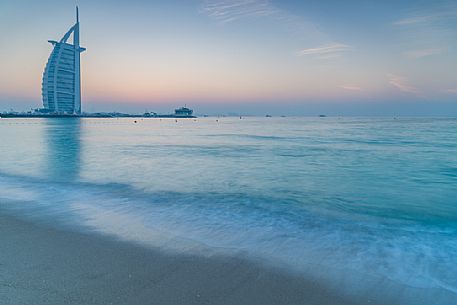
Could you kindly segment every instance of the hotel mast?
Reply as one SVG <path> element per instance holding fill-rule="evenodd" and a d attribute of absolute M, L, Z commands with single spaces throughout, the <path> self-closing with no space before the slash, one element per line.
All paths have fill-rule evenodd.
<path fill-rule="evenodd" d="M 81 114 L 81 99 L 80 76 L 80 54 L 87 49 L 79 46 L 79 20 L 78 7 L 76 7 L 76 22 L 68 31 L 59 42 L 51 40 L 47 41 L 53 45 L 53 49 L 47 63 L 43 74 L 42 91 L 43 106 L 49 113 L 74 114 Z M 73 44 L 66 43 L 72 33 L 73 35 Z"/>

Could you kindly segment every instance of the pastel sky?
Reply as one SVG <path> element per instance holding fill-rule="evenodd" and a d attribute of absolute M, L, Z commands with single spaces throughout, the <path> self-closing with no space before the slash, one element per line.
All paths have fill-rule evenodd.
<path fill-rule="evenodd" d="M 43 70 L 51 49 L 48 39 L 58 40 L 74 24 L 75 4 L 80 6 L 81 45 L 88 50 L 81 55 L 83 111 L 169 111 L 183 104 L 190 106 L 198 113 L 296 114 L 375 115 L 457 115 L 457 0 L 337 1 L 313 0 L 291 1 L 257 0 L 198 0 L 176 1 L 104 0 L 96 1 L 44 0 L 40 1 L 0 0 L 0 111 L 12 109 L 23 110 L 41 107 L 41 79 Z"/>

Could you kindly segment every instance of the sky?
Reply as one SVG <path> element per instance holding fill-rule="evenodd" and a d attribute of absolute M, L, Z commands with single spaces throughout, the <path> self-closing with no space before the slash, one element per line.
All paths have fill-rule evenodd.
<path fill-rule="evenodd" d="M 41 107 L 41 77 L 52 46 L 46 40 L 59 40 L 75 21 L 75 4 L 80 8 L 81 46 L 88 48 L 81 56 L 83 111 L 166 112 L 185 104 L 200 114 L 207 113 L 310 115 L 325 113 L 331 115 L 436 115 L 457 116 L 457 0 L 337 1 L 313 0 L 291 1 L 257 0 L 216 0 L 158 1 L 122 0 L 115 1 L 63 0 L 0 0 L 0 110 L 26 110 Z"/>

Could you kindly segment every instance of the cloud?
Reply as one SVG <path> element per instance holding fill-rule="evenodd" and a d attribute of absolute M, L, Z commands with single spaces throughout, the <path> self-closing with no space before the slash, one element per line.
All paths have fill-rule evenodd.
<path fill-rule="evenodd" d="M 361 91 L 362 89 L 361 87 L 354 85 L 339 85 L 341 86 L 337 86 L 340 88 L 351 91 Z"/>
<path fill-rule="evenodd" d="M 337 57 L 341 56 L 343 53 L 352 49 L 350 46 L 344 44 L 338 43 L 332 43 L 334 44 L 329 44 L 314 48 L 303 49 L 297 52 L 298 57 L 299 56 L 317 56 L 317 57 L 325 59 Z"/>
<path fill-rule="evenodd" d="M 389 82 L 391 85 L 404 92 L 411 93 L 417 95 L 419 94 L 419 90 L 415 87 L 409 84 L 409 80 L 405 77 L 393 74 L 388 74 Z"/>
<path fill-rule="evenodd" d="M 446 89 L 445 91 L 446 93 L 457 94 L 457 89 Z"/>
<path fill-rule="evenodd" d="M 401 26 L 417 25 L 422 24 L 428 24 L 438 22 L 444 20 L 451 19 L 455 19 L 457 16 L 457 5 L 446 5 L 437 9 L 437 11 L 428 14 L 423 11 L 422 14 L 417 14 L 413 16 L 401 19 L 393 22 L 394 25 Z"/>
<path fill-rule="evenodd" d="M 330 41 L 329 36 L 320 31 L 315 23 L 311 22 L 300 16 L 297 16 L 275 6 L 271 0 L 203 0 L 201 7 L 201 12 L 223 24 L 237 21 L 242 19 L 253 18 L 268 18 L 275 21 L 290 32 L 300 35 L 301 40 L 304 33 L 308 41 Z M 352 48 L 347 45 L 339 43 L 332 43 L 321 47 L 301 50 L 297 52 L 297 56 L 302 56 L 311 55 L 320 59 L 329 59 L 339 57 L 345 52 Z"/>
<path fill-rule="evenodd" d="M 238 21 L 242 19 L 255 18 L 269 18 L 284 27 L 289 31 L 301 36 L 304 34 L 309 38 L 320 39 L 324 38 L 327 39 L 327 35 L 319 30 L 318 26 L 315 23 L 311 22 L 300 16 L 295 15 L 274 5 L 271 0 L 203 0 L 201 7 L 200 12 L 221 23 L 224 24 Z"/>
<path fill-rule="evenodd" d="M 211 17 L 223 23 L 234 21 L 243 18 L 249 17 L 270 16 L 278 13 L 279 11 L 274 7 L 270 1 L 266 0 L 214 0 L 212 1 L 208 0 L 203 3 L 202 7 L 202 11 Z"/>
<path fill-rule="evenodd" d="M 425 6 L 420 9 L 412 10 L 403 18 L 392 23 L 398 33 L 403 39 L 403 44 L 408 44 L 416 47 L 419 45 L 424 49 L 414 50 L 409 52 L 405 52 L 406 56 L 414 59 L 437 54 L 444 52 L 444 50 L 437 47 L 438 46 L 448 49 L 452 49 L 455 41 L 455 23 L 457 20 L 457 1 L 454 0 L 450 1 L 436 1 L 436 4 L 432 6 Z"/>
<path fill-rule="evenodd" d="M 424 23 L 436 20 L 438 16 L 434 15 L 427 15 L 423 16 L 418 16 L 407 18 L 402 19 L 395 22 L 392 24 L 401 26 L 404 25 L 409 25 L 421 23 Z"/>
<path fill-rule="evenodd" d="M 444 49 L 438 48 L 431 48 L 429 49 L 413 50 L 405 52 L 405 56 L 412 59 L 416 59 L 433 55 L 438 55 L 444 53 Z"/>

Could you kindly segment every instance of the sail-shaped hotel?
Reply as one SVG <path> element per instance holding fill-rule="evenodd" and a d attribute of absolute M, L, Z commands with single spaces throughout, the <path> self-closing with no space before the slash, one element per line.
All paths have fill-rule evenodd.
<path fill-rule="evenodd" d="M 79 46 L 79 20 L 78 7 L 76 7 L 76 22 L 68 31 L 59 42 L 51 40 L 47 41 L 54 45 L 43 74 L 42 87 L 42 92 L 43 106 L 46 112 L 60 114 L 81 114 L 81 97 L 80 74 L 80 53 L 86 50 Z M 67 42 L 73 33 L 73 45 Z"/>

